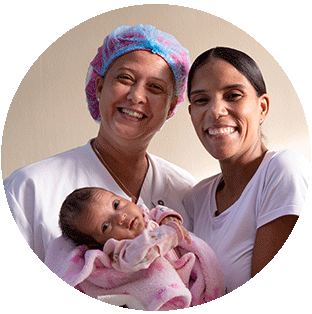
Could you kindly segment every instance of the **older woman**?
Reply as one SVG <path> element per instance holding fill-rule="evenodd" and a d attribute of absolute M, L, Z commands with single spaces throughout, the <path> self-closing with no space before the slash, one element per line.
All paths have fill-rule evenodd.
<path fill-rule="evenodd" d="M 268 150 L 262 141 L 261 126 L 269 111 L 269 100 L 262 75 L 254 60 L 242 52 L 228 48 L 218 47 L 205 52 L 196 59 L 190 70 L 188 84 L 189 110 L 197 135 L 208 152 L 219 161 L 221 173 L 200 182 L 188 193 L 184 201 L 185 206 L 193 220 L 193 227 L 195 234 L 204 239 L 215 251 L 219 259 L 224 273 L 228 293 L 243 284 L 260 271 L 274 256 L 283 245 L 291 232 L 302 209 L 307 190 L 309 163 L 304 157 L 293 151 L 288 150 L 278 151 Z"/>
<path fill-rule="evenodd" d="M 189 60 L 188 51 L 179 44 L 174 37 L 149 25 L 139 25 L 134 27 L 124 26 L 119 27 L 106 37 L 95 58 L 91 63 L 86 80 L 86 92 L 89 110 L 95 121 L 100 123 L 98 136 L 88 142 L 85 146 L 79 147 L 17 170 L 4 180 L 5 189 L 8 202 L 14 218 L 21 232 L 30 246 L 40 259 L 44 260 L 46 248 L 50 241 L 61 234 L 58 224 L 58 218 L 60 207 L 66 196 L 75 189 L 86 186 L 96 186 L 104 188 L 136 203 L 145 203 L 149 208 L 160 203 L 173 208 L 183 216 L 186 228 L 188 227 L 188 217 L 181 202 L 185 194 L 195 183 L 193 177 L 181 169 L 157 157 L 147 153 L 148 144 L 154 135 L 173 114 L 177 104 L 182 101 L 186 86 L 186 76 L 189 69 Z"/>

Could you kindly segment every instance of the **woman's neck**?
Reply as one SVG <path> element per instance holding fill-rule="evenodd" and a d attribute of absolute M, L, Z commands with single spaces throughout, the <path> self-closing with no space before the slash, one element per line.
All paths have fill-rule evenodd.
<path fill-rule="evenodd" d="M 134 165 L 138 162 L 140 165 L 141 160 L 145 159 L 146 155 L 146 151 L 147 147 L 140 147 L 134 144 L 129 141 L 121 142 L 113 142 L 103 136 L 99 133 L 97 137 L 96 137 L 94 141 L 97 148 L 104 155 L 108 158 L 115 159 L 115 162 L 119 163 L 123 163 L 129 165 Z"/>
<path fill-rule="evenodd" d="M 217 200 L 218 210 L 219 214 L 236 202 L 255 173 L 259 167 L 268 149 L 262 144 L 260 149 L 249 154 L 242 156 L 235 160 L 220 161 L 220 165 L 222 172 L 222 180 L 219 185 L 217 192 Z"/>
<path fill-rule="evenodd" d="M 97 138 L 91 143 L 93 148 L 98 156 L 99 159 L 110 173 L 116 182 L 128 196 L 133 197 L 137 200 L 139 197 L 140 193 L 149 165 L 147 157 L 146 149 L 135 147 L 132 144 L 129 148 L 128 146 L 113 145 L 102 136 L 99 134 Z"/>

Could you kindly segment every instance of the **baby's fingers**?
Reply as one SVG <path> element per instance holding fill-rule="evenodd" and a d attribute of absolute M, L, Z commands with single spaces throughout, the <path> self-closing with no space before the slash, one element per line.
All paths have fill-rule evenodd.
<path fill-rule="evenodd" d="M 181 226 L 180 227 L 182 230 L 185 241 L 189 244 L 191 244 L 191 239 L 189 233 L 185 227 Z"/>

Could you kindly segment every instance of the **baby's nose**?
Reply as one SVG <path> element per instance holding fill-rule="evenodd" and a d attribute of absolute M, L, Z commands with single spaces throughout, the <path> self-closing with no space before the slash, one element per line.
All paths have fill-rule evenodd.
<path fill-rule="evenodd" d="M 121 213 L 118 220 L 119 225 L 123 225 L 126 220 L 127 215 L 125 214 L 127 213 Z"/>

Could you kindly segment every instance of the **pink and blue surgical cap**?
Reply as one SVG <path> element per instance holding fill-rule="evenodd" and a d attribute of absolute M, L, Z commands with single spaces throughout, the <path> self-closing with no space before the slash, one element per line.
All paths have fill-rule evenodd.
<path fill-rule="evenodd" d="M 106 71 L 111 63 L 117 58 L 127 53 L 137 50 L 146 50 L 158 55 L 164 59 L 170 67 L 175 77 L 176 93 L 179 103 L 183 101 L 186 88 L 187 75 L 190 67 L 190 63 L 189 52 L 171 35 L 159 30 L 152 26 L 140 24 L 134 27 L 126 26 L 118 26 L 111 34 L 106 37 L 102 46 L 98 48 L 98 52 L 94 59 L 90 64 L 86 79 L 86 96 L 90 113 L 93 118 L 96 122 L 101 122 L 98 100 L 96 98 L 96 80 L 99 75 L 104 76 Z"/>

